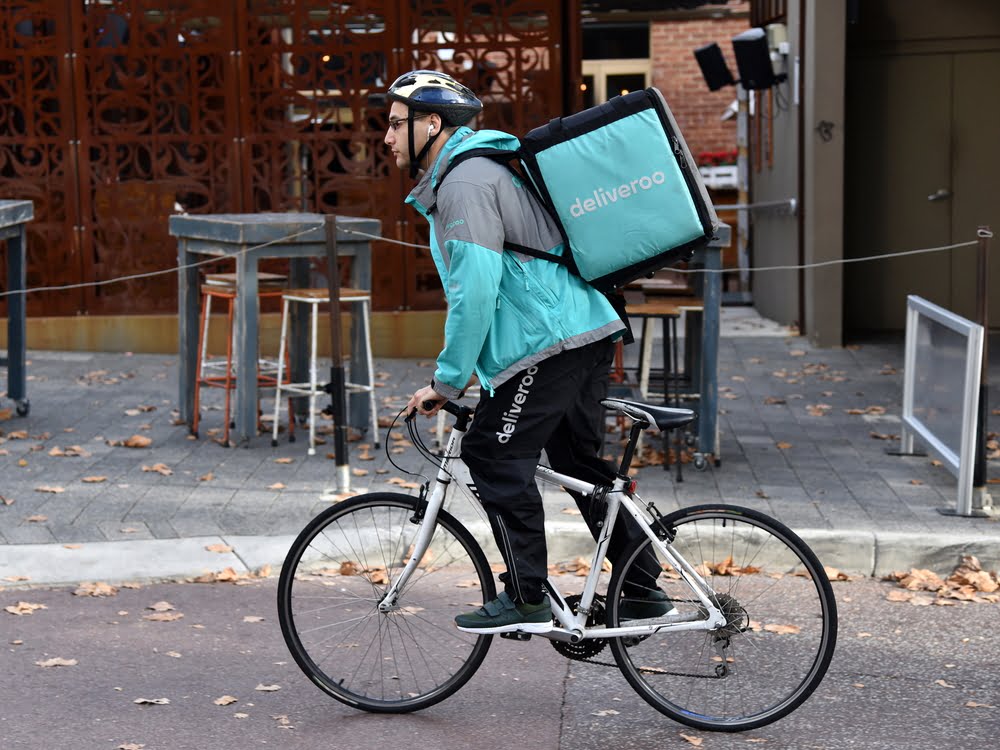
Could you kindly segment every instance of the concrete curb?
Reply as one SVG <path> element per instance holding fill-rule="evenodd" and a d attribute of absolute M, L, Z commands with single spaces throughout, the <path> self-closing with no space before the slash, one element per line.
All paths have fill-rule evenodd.
<path fill-rule="evenodd" d="M 184 539 L 119 541 L 65 545 L 49 544 L 0 546 L 0 588 L 43 585 L 71 585 L 86 581 L 151 581 L 197 576 L 230 568 L 240 575 L 257 571 L 269 564 L 276 576 L 295 536 L 210 536 Z M 928 535 L 913 533 L 807 529 L 797 531 L 825 565 L 850 574 L 881 577 L 895 571 L 926 567 L 940 574 L 950 574 L 964 555 L 976 555 L 986 570 L 1000 569 L 1000 536 Z M 549 559 L 554 562 L 592 554 L 593 544 L 588 532 L 577 523 L 549 522 Z M 471 523 L 469 528 L 482 543 L 491 542 L 486 523 Z M 219 544 L 233 548 L 230 552 L 213 552 L 206 548 Z M 495 560 L 496 552 L 484 544 L 488 556 Z"/>

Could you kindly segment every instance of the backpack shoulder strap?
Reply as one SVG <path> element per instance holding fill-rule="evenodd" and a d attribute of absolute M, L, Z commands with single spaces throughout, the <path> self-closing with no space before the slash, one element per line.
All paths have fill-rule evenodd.
<path fill-rule="evenodd" d="M 504 166 L 514 175 L 524 183 L 535 198 L 544 208 L 545 204 L 530 178 L 521 173 L 515 164 L 519 162 L 521 154 L 519 150 L 514 151 L 503 149 L 483 148 L 469 150 L 453 156 L 445 170 L 438 179 L 433 189 L 435 194 L 452 169 L 471 158 L 487 158 Z M 561 256 L 505 240 L 503 246 L 507 250 L 516 252 L 536 258 L 558 263 L 573 269 L 567 253 Z"/>

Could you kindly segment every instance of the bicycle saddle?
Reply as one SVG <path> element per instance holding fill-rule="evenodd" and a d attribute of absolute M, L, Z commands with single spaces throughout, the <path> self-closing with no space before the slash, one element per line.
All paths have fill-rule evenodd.
<path fill-rule="evenodd" d="M 644 420 L 651 425 L 655 424 L 660 431 L 667 431 L 681 427 L 693 421 L 696 415 L 693 410 L 682 408 L 672 408 L 614 398 L 610 398 L 600 401 L 605 408 L 618 411 L 635 420 Z"/>

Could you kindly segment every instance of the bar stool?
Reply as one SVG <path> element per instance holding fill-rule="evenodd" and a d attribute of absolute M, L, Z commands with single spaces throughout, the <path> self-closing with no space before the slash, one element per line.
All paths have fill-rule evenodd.
<path fill-rule="evenodd" d="M 235 389 L 235 372 L 233 364 L 234 334 L 233 325 L 235 300 L 237 296 L 236 274 L 232 273 L 207 274 L 200 290 L 202 300 L 198 347 L 199 353 L 194 384 L 194 397 L 192 427 L 192 434 L 197 436 L 200 422 L 200 399 L 202 386 L 225 389 L 225 395 L 223 444 L 228 446 L 231 409 L 231 391 Z M 227 347 L 225 360 L 210 359 L 208 355 L 208 338 L 213 298 L 223 300 L 227 303 Z M 286 288 L 287 276 L 261 272 L 258 276 L 259 281 L 258 298 L 279 298 Z M 275 363 L 265 360 L 258 360 L 258 387 L 273 387 L 277 382 L 275 374 L 278 368 Z M 210 375 L 205 373 L 220 370 L 221 374 Z"/>
<path fill-rule="evenodd" d="M 325 289 L 286 289 L 282 295 L 283 305 L 278 360 L 277 386 L 275 396 L 272 446 L 277 446 L 280 407 L 282 392 L 309 397 L 309 442 L 308 455 L 315 455 L 316 397 L 326 393 L 323 383 L 319 383 L 317 354 L 318 320 L 319 306 L 330 302 L 329 292 Z M 311 341 L 309 371 L 309 381 L 294 383 L 283 377 L 286 358 L 290 306 L 293 302 L 311 305 L 310 323 Z M 371 294 L 365 290 L 340 288 L 340 303 L 350 303 L 360 310 L 364 351 L 369 379 L 368 384 L 344 383 L 348 392 L 369 393 L 369 404 L 371 433 L 377 442 L 378 434 L 370 328 L 370 314 Z M 294 411 L 290 397 L 288 410 L 289 416 L 289 440 L 294 442 Z"/>

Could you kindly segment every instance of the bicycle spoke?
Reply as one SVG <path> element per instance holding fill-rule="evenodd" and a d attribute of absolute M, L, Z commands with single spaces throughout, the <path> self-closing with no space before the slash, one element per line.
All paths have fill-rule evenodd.
<path fill-rule="evenodd" d="M 289 553 L 279 583 L 279 613 L 284 636 L 298 664 L 327 693 L 350 704 L 375 711 L 406 711 L 421 708 L 446 698 L 468 680 L 485 657 L 491 638 L 463 633 L 454 627 L 454 597 L 446 594 L 458 581 L 473 579 L 478 597 L 493 593 L 493 576 L 479 547 L 466 530 L 447 514 L 441 513 L 428 550 L 399 591 L 394 605 L 383 612 L 378 605 L 414 553 L 413 545 L 419 526 L 409 522 L 415 511 L 415 499 L 387 492 L 353 498 L 323 512 L 300 536 Z"/>
<path fill-rule="evenodd" d="M 707 506 L 679 511 L 668 517 L 676 533 L 670 548 L 696 568 L 713 593 L 711 598 L 726 619 L 726 625 L 713 631 L 663 631 L 640 638 L 612 640 L 612 651 L 625 676 L 647 702 L 680 722 L 701 728 L 729 730 L 746 729 L 773 721 L 793 710 L 810 695 L 824 675 L 832 654 L 836 633 L 836 611 L 830 587 L 816 558 L 807 547 L 782 525 L 757 512 L 723 506 Z M 664 571 L 657 585 L 682 612 L 696 612 L 701 606 L 685 582 L 671 579 L 668 565 L 660 564 Z M 643 551 L 637 546 L 616 569 L 608 595 L 616 622 L 619 608 L 636 597 L 626 598 L 621 591 Z"/>

